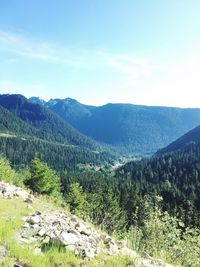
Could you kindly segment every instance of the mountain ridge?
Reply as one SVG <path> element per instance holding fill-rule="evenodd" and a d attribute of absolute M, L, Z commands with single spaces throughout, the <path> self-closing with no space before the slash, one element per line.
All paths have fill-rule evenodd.
<path fill-rule="evenodd" d="M 94 139 L 99 142 L 107 144 L 117 148 L 125 154 L 152 154 L 163 147 L 164 147 L 191 129 L 200 124 L 200 109 L 194 108 L 178 108 L 172 107 L 150 106 L 129 104 L 109 103 L 102 106 L 92 106 L 82 104 L 75 99 L 67 98 L 65 99 L 55 99 L 57 103 L 51 104 L 53 100 L 51 100 L 43 104 L 56 113 L 80 132 Z"/>
<path fill-rule="evenodd" d="M 21 95 L 0 95 L 0 151 L 9 158 L 13 165 L 29 164 L 35 153 L 39 153 L 43 159 L 56 169 L 64 170 L 69 169 L 75 169 L 78 164 L 95 164 L 100 165 L 108 161 L 113 160 L 114 156 L 109 153 L 108 149 L 102 146 L 96 142 L 80 133 L 75 129 L 50 110 L 38 104 L 29 103 L 25 97 Z M 14 152 L 18 150 L 18 154 Z"/>
<path fill-rule="evenodd" d="M 157 152 L 157 155 L 168 153 L 179 150 L 183 150 L 184 149 L 188 146 L 198 144 L 200 143 L 200 125 L 199 125 L 182 136 L 173 142 L 169 144 L 169 145 L 162 149 Z"/>

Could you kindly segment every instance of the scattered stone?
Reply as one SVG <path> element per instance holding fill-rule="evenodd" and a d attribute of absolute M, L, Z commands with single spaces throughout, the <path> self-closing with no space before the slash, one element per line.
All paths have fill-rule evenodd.
<path fill-rule="evenodd" d="M 37 211 L 23 218 L 24 224 L 21 229 L 18 239 L 21 242 L 37 244 L 34 250 L 35 255 L 39 255 L 42 253 L 41 248 L 45 245 L 49 246 L 54 245 L 62 246 L 68 250 L 73 251 L 76 255 L 90 259 L 94 258 L 99 253 L 104 253 L 105 257 L 109 255 L 118 255 L 122 254 L 130 256 L 136 266 L 141 267 L 175 267 L 165 263 L 161 260 L 152 258 L 146 251 L 142 253 L 141 257 L 136 257 L 136 252 L 126 246 L 126 241 L 119 241 L 115 243 L 112 237 L 105 234 L 101 234 L 92 228 L 87 227 L 74 215 L 67 215 L 63 212 L 51 210 L 46 212 Z M 26 203 L 32 203 L 34 198 L 27 192 L 13 185 L 0 181 L 0 197 L 5 198 L 21 197 Z M 0 245 L 0 265 L 8 253 L 5 247 Z M 13 267 L 28 267 L 28 265 L 16 261 Z"/>
<path fill-rule="evenodd" d="M 7 251 L 5 247 L 1 245 L 0 246 L 0 265 L 4 260 L 4 259 L 6 256 L 7 255 Z"/>
<path fill-rule="evenodd" d="M 26 191 L 19 188 L 14 185 L 7 183 L 3 181 L 0 181 L 0 197 L 3 198 L 8 198 L 21 197 L 24 201 L 28 203 L 32 203 L 34 198 L 31 194 Z"/>
<path fill-rule="evenodd" d="M 92 258 L 96 256 L 99 252 L 104 252 L 108 255 L 119 254 L 121 249 L 114 241 L 110 236 L 100 234 L 93 229 L 85 226 L 82 222 L 78 221 L 76 216 L 68 216 L 64 213 L 55 211 L 47 212 L 42 212 L 38 211 L 24 218 L 24 222 L 25 221 L 19 236 L 19 241 L 28 243 L 38 241 L 38 244 L 51 244 L 59 244 L 74 252 L 77 256 L 78 255 L 82 257 Z M 104 243 L 106 246 L 104 251 L 100 249 Z M 131 250 L 126 252 L 130 255 Z M 126 254 L 124 249 L 124 254 Z"/>

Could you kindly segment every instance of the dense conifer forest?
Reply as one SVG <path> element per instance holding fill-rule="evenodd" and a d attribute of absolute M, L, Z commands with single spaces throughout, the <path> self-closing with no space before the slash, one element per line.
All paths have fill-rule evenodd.
<path fill-rule="evenodd" d="M 46 102 L 36 98 L 31 98 L 29 102 L 39 103 L 48 108 L 57 114 L 64 120 L 69 123 L 79 131 L 84 134 L 96 140 L 113 146 L 122 152 L 126 155 L 131 154 L 137 154 L 141 155 L 150 154 L 167 145 L 185 133 L 198 125 L 200 121 L 200 109 L 196 108 L 185 108 L 185 109 L 169 107 L 164 107 L 148 106 L 128 104 L 115 104 L 109 103 L 102 106 L 91 106 L 82 104 L 75 100 L 70 98 L 62 99 L 52 99 Z"/>
<path fill-rule="evenodd" d="M 0 168 L 9 173 L 10 168 L 7 158 L 17 172 L 11 178 L 11 182 L 29 187 L 33 192 L 51 196 L 56 199 L 62 199 L 69 208 L 71 212 L 91 222 L 111 234 L 127 239 L 131 247 L 137 251 L 144 250 L 156 257 L 165 254 L 166 259 L 180 263 L 184 266 L 199 267 L 197 257 L 200 246 L 199 234 L 200 220 L 200 144 L 199 126 L 152 156 L 131 161 L 116 168 L 120 162 L 119 155 L 108 148 L 79 133 L 58 116 L 41 105 L 29 103 L 24 97 L 17 95 L 12 96 L 7 95 L 0 97 L 0 151 L 2 155 L 0 161 Z M 197 249 L 189 252 L 190 247 L 195 244 Z"/>

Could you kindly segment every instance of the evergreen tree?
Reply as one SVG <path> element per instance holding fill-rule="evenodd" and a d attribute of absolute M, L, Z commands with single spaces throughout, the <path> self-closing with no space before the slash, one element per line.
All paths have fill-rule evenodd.
<path fill-rule="evenodd" d="M 30 172 L 30 176 L 25 182 L 28 187 L 35 192 L 42 194 L 51 195 L 57 197 L 60 193 L 60 179 L 53 170 L 49 168 L 47 164 L 43 162 L 36 156 L 32 161 L 31 164 Z"/>

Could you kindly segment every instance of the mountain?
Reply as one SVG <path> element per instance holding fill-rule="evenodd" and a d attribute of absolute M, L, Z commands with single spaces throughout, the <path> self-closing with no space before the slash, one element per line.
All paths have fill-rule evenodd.
<path fill-rule="evenodd" d="M 36 153 L 39 153 L 43 159 L 56 169 L 58 170 L 74 169 L 79 164 L 96 164 L 100 165 L 113 159 L 113 157 L 99 144 L 80 133 L 54 113 L 45 107 L 38 104 L 30 103 L 23 95 L 0 95 L 0 152 L 5 154 L 14 165 L 29 164 Z"/>
<path fill-rule="evenodd" d="M 0 95 L 0 105 L 5 108 L 24 121 L 34 127 L 42 131 L 45 138 L 49 139 L 53 141 L 62 142 L 66 144 L 69 144 L 81 146 L 93 149 L 97 149 L 97 144 L 82 134 L 80 133 L 54 113 L 45 107 L 38 104 L 34 104 L 29 102 L 24 96 L 20 95 Z"/>
<path fill-rule="evenodd" d="M 108 144 L 118 148 L 125 154 L 133 153 L 140 154 L 151 154 L 163 147 L 164 147 L 191 129 L 200 124 L 200 109 L 186 109 L 167 107 L 158 107 L 127 104 L 112 104 L 110 103 L 100 107 L 84 105 L 73 99 L 68 98 L 64 99 L 52 99 L 43 105 L 47 107 L 59 115 L 63 119 L 82 133 L 100 142 Z"/>
<path fill-rule="evenodd" d="M 30 125 L 29 125 L 16 116 L 6 109 L 1 106 L 0 107 L 0 133 L 3 134 L 3 133 L 8 136 L 9 135 L 14 135 L 14 134 L 19 136 L 20 135 L 27 136 L 31 135 L 35 136 L 39 136 L 40 132 L 36 129 Z"/>
<path fill-rule="evenodd" d="M 31 97 L 30 99 L 29 97 L 29 102 L 42 105 L 45 105 L 46 102 L 42 99 L 38 97 Z"/>
<path fill-rule="evenodd" d="M 170 144 L 166 147 L 162 149 L 157 152 L 158 155 L 161 154 L 167 153 L 179 150 L 182 151 L 186 149 L 188 148 L 186 147 L 196 146 L 200 146 L 200 126 L 199 126 L 197 127 L 196 127 Z"/>

